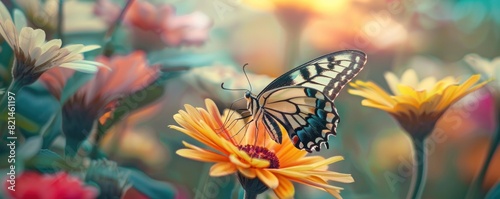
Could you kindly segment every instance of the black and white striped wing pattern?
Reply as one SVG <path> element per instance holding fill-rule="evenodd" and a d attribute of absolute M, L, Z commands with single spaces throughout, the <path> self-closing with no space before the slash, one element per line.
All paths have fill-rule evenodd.
<path fill-rule="evenodd" d="M 361 71 L 366 62 L 366 54 L 360 51 L 350 50 L 341 51 L 325 55 L 317 58 L 291 70 L 279 77 L 269 84 L 258 96 L 270 90 L 281 87 L 294 85 L 313 88 L 324 93 L 332 100 L 340 93 L 341 89 Z"/>
<path fill-rule="evenodd" d="M 289 137 L 297 148 L 310 152 L 314 149 L 319 152 L 321 142 L 325 144 L 328 149 L 328 135 L 336 135 L 336 128 L 340 119 L 333 102 L 335 98 L 346 84 L 359 73 L 366 63 L 366 55 L 359 51 L 350 50 L 337 52 L 320 57 L 304 64 L 290 71 L 279 77 L 268 85 L 257 97 L 262 117 L 256 118 L 263 121 L 269 134 L 276 142 L 281 143 L 282 134 L 279 128 L 278 124 L 283 126 L 287 130 Z"/>

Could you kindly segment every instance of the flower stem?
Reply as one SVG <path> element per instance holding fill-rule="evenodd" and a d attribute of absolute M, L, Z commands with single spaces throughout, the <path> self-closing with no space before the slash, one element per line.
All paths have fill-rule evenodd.
<path fill-rule="evenodd" d="M 0 118 L 2 118 L 1 121 L 0 125 L 1 129 L 5 129 L 4 126 L 7 123 L 3 121 L 4 116 L 6 118 L 7 115 L 5 114 L 8 106 L 7 101 L 8 97 L 11 96 L 16 97 L 15 94 L 24 86 L 17 81 L 13 79 L 11 83 L 8 88 L 3 95 L 1 100 L 0 103 L 0 111 L 1 115 Z M 0 131 L 0 137 L 4 136 L 1 134 L 5 131 Z M 12 92 L 13 94 L 13 95 L 11 94 Z"/>
<path fill-rule="evenodd" d="M 407 196 L 407 199 L 420 199 L 422 196 L 423 190 L 425 186 L 427 169 L 427 160 L 424 143 L 425 143 L 425 138 L 413 137 L 414 157 L 414 161 L 412 182 L 410 186 L 410 189 Z"/>
<path fill-rule="evenodd" d="M 491 142 L 487 155 L 486 159 L 480 170 L 478 175 L 471 184 L 468 191 L 467 192 L 466 198 L 468 199 L 477 198 L 481 198 L 484 196 L 481 192 L 481 188 L 483 183 L 490 164 L 492 160 L 500 142 L 500 126 L 497 126 L 496 132 L 494 134 L 492 138 Z M 497 118 L 497 120 L 500 120 L 500 114 Z M 497 125 L 500 125 L 500 121 L 498 121 Z"/>
<path fill-rule="evenodd" d="M 63 26 L 64 20 L 63 22 L 64 8 L 64 0 L 59 0 L 58 9 L 57 27 L 56 34 L 57 34 L 57 38 L 61 39 L 64 45 L 63 32 Z"/>
<path fill-rule="evenodd" d="M 244 194 L 244 199 L 256 199 L 258 194 L 254 192 L 245 191 Z"/>
<path fill-rule="evenodd" d="M 112 26 L 110 26 L 108 30 L 106 32 L 104 39 L 104 46 L 103 53 L 104 55 L 109 57 L 110 56 L 113 54 L 113 50 L 111 42 L 114 35 L 116 29 L 121 23 L 122 22 L 125 15 L 128 10 L 128 9 L 135 0 L 128 0 L 126 4 L 122 10 L 121 11 L 118 17 Z"/>

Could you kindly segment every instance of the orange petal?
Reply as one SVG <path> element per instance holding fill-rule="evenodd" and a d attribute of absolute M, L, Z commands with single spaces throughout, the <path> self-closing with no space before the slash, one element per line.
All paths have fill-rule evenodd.
<path fill-rule="evenodd" d="M 289 170 L 302 171 L 306 171 L 313 170 L 320 167 L 324 166 L 340 161 L 344 159 L 342 156 L 335 156 L 312 164 L 306 165 L 301 165 L 285 168 L 283 169 Z"/>
<path fill-rule="evenodd" d="M 278 187 L 279 182 L 277 177 L 271 172 L 265 169 L 256 169 L 256 173 L 258 178 L 267 186 L 272 189 Z"/>
<path fill-rule="evenodd" d="M 247 168 L 237 167 L 239 172 L 246 177 L 251 179 L 255 178 L 257 174 L 256 173 L 255 169 L 249 168 Z"/>
<path fill-rule="evenodd" d="M 209 171 L 210 176 L 216 177 L 228 175 L 236 172 L 237 170 L 236 166 L 234 164 L 227 162 L 221 162 L 214 164 L 210 169 L 210 173 Z"/>
<path fill-rule="evenodd" d="M 280 175 L 276 175 L 279 181 L 279 183 L 278 187 L 273 190 L 276 195 L 280 198 L 284 199 L 293 198 L 295 192 L 294 187 L 291 181 L 287 179 L 287 178 Z"/>
<path fill-rule="evenodd" d="M 240 161 L 238 157 L 233 154 L 232 153 L 229 157 L 229 160 L 234 164 L 239 167 L 244 168 L 250 168 L 250 164 L 242 162 L 243 161 Z"/>
<path fill-rule="evenodd" d="M 216 153 L 215 153 L 208 151 L 202 151 L 190 149 L 180 149 L 176 151 L 176 155 L 177 154 L 183 157 L 199 161 L 206 162 L 217 162 L 228 161 L 227 157 L 225 157 Z"/>

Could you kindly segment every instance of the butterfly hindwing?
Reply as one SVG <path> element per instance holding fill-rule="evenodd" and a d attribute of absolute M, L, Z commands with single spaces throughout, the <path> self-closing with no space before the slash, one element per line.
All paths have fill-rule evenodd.
<path fill-rule="evenodd" d="M 297 148 L 304 149 L 310 153 L 314 148 L 318 151 L 321 143 L 325 143 L 328 149 L 328 135 L 336 134 L 335 130 L 339 121 L 339 117 L 332 101 L 322 92 L 312 88 L 308 88 L 297 86 L 285 86 L 268 91 L 262 94 L 262 99 L 258 102 L 263 105 L 262 110 L 264 113 L 263 121 L 272 138 L 279 136 L 280 140 L 274 140 L 281 144 L 281 132 L 275 123 L 278 123 L 286 129 L 289 137 Z"/>

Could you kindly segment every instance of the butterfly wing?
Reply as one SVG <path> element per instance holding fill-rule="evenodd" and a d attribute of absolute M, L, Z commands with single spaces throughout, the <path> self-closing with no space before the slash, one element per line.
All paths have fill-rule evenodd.
<path fill-rule="evenodd" d="M 347 50 L 325 55 L 308 62 L 282 75 L 269 84 L 257 97 L 261 106 L 262 116 L 262 120 L 272 138 L 279 143 L 281 143 L 281 131 L 276 127 L 278 123 L 286 129 L 290 138 L 296 147 L 311 152 L 313 149 L 320 150 L 319 144 L 324 143 L 328 149 L 328 135 L 336 135 L 336 127 L 340 119 L 334 105 L 333 101 L 344 86 L 361 71 L 366 62 L 366 56 L 363 52 L 352 50 Z"/>
<path fill-rule="evenodd" d="M 329 54 L 319 57 L 293 69 L 282 75 L 269 84 L 269 85 L 262 90 L 258 97 L 267 91 L 277 88 L 294 85 L 313 88 L 324 93 L 329 99 L 334 100 L 343 87 L 362 70 L 366 62 L 366 54 L 360 51 L 352 50 L 346 50 Z"/>
<path fill-rule="evenodd" d="M 276 142 L 281 143 L 281 132 L 277 124 L 282 125 L 287 131 L 289 137 L 297 148 L 304 149 L 309 152 L 315 149 L 319 151 L 321 143 L 325 143 L 326 147 L 328 148 L 327 140 L 329 135 L 336 134 L 336 127 L 339 121 L 339 117 L 332 101 L 325 95 L 321 92 L 312 88 L 308 88 L 297 86 L 287 86 L 271 90 L 263 94 L 260 103 L 265 105 L 259 110 L 262 111 L 262 120 L 271 136 Z"/>

